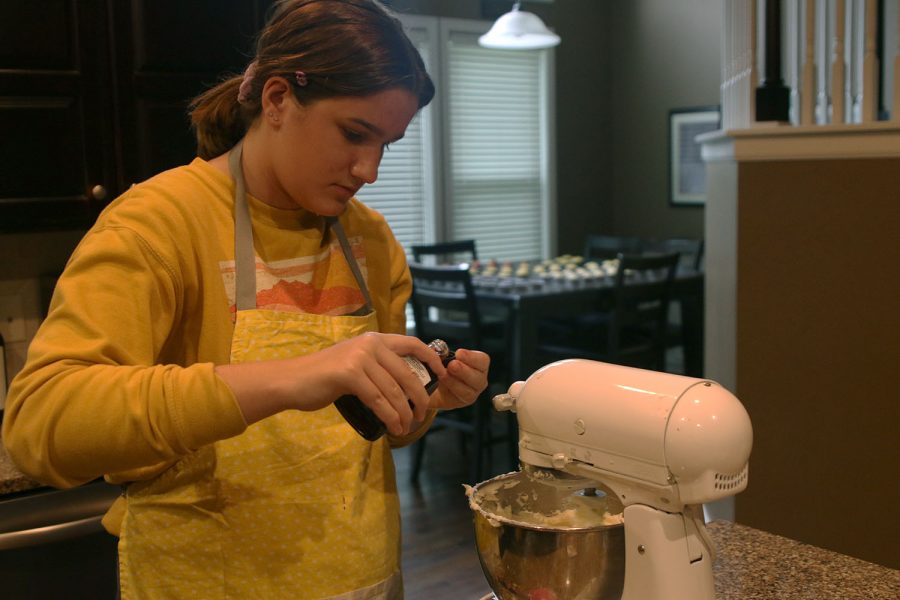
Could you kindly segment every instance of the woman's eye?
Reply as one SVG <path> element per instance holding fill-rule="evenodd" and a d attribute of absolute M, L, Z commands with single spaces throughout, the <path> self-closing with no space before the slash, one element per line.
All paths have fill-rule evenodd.
<path fill-rule="evenodd" d="M 349 129 L 343 129 L 344 135 L 347 140 L 352 143 L 361 143 L 365 139 L 364 135 L 356 131 Z"/>

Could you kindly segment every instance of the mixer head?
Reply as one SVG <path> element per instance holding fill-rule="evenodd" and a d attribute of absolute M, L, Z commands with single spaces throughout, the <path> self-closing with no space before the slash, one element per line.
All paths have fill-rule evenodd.
<path fill-rule="evenodd" d="M 513 383 L 508 393 L 495 399 L 494 406 L 516 411 L 520 430 L 519 454 L 521 463 L 532 471 L 532 478 L 545 478 L 551 486 L 586 487 L 585 480 L 604 482 L 617 492 L 626 505 L 637 502 L 673 512 L 688 504 L 699 504 L 734 495 L 746 488 L 748 459 L 752 442 L 752 426 L 743 405 L 728 391 L 711 381 L 585 360 L 573 359 L 552 363 L 535 372 L 527 381 Z M 577 476 L 575 481 L 561 473 Z"/>

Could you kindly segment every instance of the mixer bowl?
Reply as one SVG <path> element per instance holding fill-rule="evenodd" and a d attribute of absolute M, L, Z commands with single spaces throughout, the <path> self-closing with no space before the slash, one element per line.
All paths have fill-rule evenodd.
<path fill-rule="evenodd" d="M 608 524 L 621 514 L 622 507 L 612 492 L 588 499 L 613 515 L 611 519 L 584 517 L 578 519 L 534 518 L 534 514 L 551 515 L 555 512 L 550 507 L 565 504 L 573 490 L 557 490 L 533 481 L 519 471 L 500 476 L 477 485 L 470 492 L 470 504 L 474 513 L 476 546 L 483 571 L 492 589 L 500 600 L 619 600 L 623 591 L 625 562 L 624 527 L 620 521 Z"/>

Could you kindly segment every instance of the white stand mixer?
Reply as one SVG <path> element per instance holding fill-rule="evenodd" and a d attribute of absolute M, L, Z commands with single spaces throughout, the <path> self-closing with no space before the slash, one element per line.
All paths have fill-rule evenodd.
<path fill-rule="evenodd" d="M 625 553 L 624 600 L 711 600 L 715 599 L 713 576 L 714 548 L 704 526 L 702 504 L 732 496 L 746 488 L 752 433 L 750 419 L 742 404 L 730 392 L 711 381 L 573 358 L 547 365 L 494 399 L 495 409 L 516 411 L 520 433 L 519 456 L 523 469 L 563 484 L 572 477 L 601 482 L 616 493 L 624 504 Z"/>

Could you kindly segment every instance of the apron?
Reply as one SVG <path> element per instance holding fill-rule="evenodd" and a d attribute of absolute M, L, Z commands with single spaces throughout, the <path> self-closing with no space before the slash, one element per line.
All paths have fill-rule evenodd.
<path fill-rule="evenodd" d="M 399 566 L 400 536 L 399 506 L 390 449 L 385 437 L 372 444 L 363 439 L 347 424 L 333 405 L 313 412 L 284 411 L 249 426 L 241 435 L 206 446 L 187 456 L 152 481 L 131 483 L 127 492 L 127 508 L 120 535 L 120 589 L 122 598 L 271 599 L 395 600 L 403 597 Z M 367 304 L 355 314 L 337 317 L 256 309 L 255 258 L 249 214 L 240 163 L 241 143 L 230 152 L 229 163 L 236 183 L 235 204 L 236 319 L 231 350 L 232 364 L 305 355 L 378 328 L 367 287 L 338 220 L 331 222 Z"/>

